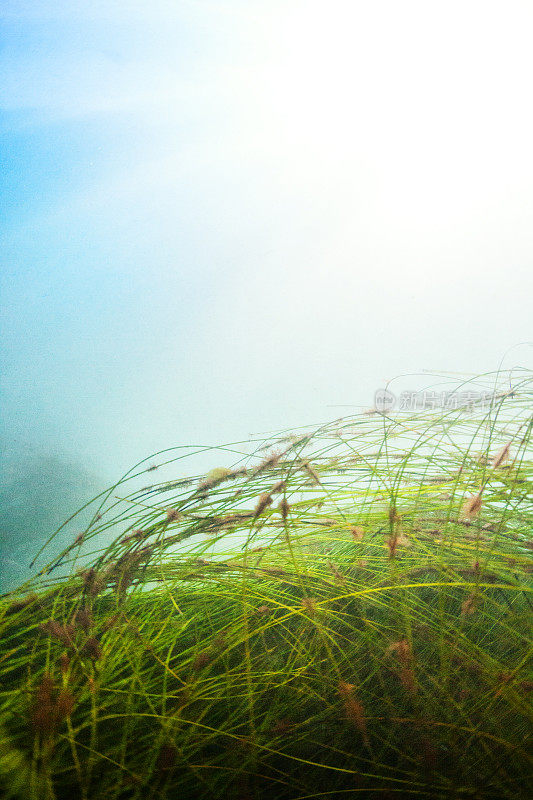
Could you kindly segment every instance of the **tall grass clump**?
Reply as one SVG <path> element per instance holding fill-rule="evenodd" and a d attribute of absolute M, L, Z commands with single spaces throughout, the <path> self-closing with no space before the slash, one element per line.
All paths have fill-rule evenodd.
<path fill-rule="evenodd" d="M 155 478 L 163 464 L 184 474 L 182 459 L 203 449 L 170 449 L 141 464 L 93 502 L 91 523 L 24 585 L 0 600 L 0 794 L 14 798 L 72 800 L 202 799 L 425 798 L 494 800 L 528 798 L 532 775 L 528 738 L 531 720 L 531 549 L 532 545 L 531 374 L 521 370 L 504 386 L 492 374 L 467 385 L 492 390 L 491 401 L 446 409 L 362 414 L 212 451 L 212 469 L 208 473 L 132 489 L 145 471 Z"/>

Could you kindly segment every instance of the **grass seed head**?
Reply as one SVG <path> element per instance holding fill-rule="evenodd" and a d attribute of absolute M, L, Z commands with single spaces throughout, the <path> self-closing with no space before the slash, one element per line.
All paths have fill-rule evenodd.
<path fill-rule="evenodd" d="M 80 655 L 89 657 L 94 661 L 98 660 L 102 657 L 102 652 L 99 641 L 96 637 L 89 637 L 85 642 L 80 650 Z"/>
<path fill-rule="evenodd" d="M 212 656 L 209 652 L 205 651 L 198 654 L 193 660 L 192 665 L 193 670 L 198 671 L 206 666 L 212 661 Z"/>
<path fill-rule="evenodd" d="M 386 546 L 389 552 L 389 558 L 394 558 L 397 552 L 397 548 L 401 546 L 405 547 L 409 547 L 411 545 L 411 541 L 405 536 L 396 532 L 390 536 L 386 540 Z"/>
<path fill-rule="evenodd" d="M 55 704 L 55 712 L 56 722 L 60 722 L 62 721 L 71 715 L 75 705 L 75 699 L 72 693 L 67 688 L 62 688 L 59 692 Z"/>
<path fill-rule="evenodd" d="M 393 643 L 387 648 L 386 653 L 387 655 L 394 653 L 402 664 L 408 664 L 412 662 L 414 657 L 410 643 L 408 639 L 405 637 Z"/>
<path fill-rule="evenodd" d="M 271 453 L 266 455 L 263 459 L 258 465 L 255 469 L 254 472 L 256 475 L 266 470 L 274 468 L 280 460 L 283 454 L 279 451 L 274 451 Z"/>
<path fill-rule="evenodd" d="M 148 535 L 141 529 L 134 529 L 131 533 L 125 536 L 121 539 L 121 543 L 125 544 L 131 541 L 140 541 Z"/>
<path fill-rule="evenodd" d="M 55 620 L 50 619 L 46 622 L 39 625 L 39 629 L 50 636 L 66 645 L 70 646 L 73 644 L 75 632 L 75 627 L 71 624 L 62 624 Z"/>
<path fill-rule="evenodd" d="M 85 588 L 90 589 L 96 577 L 96 570 L 92 567 L 82 571 L 81 575 Z"/>
<path fill-rule="evenodd" d="M 93 597 L 95 597 L 107 587 L 107 574 L 104 572 L 98 574 L 92 566 L 91 568 L 82 572 L 82 578 L 84 585 L 84 590 L 89 593 Z"/>
<path fill-rule="evenodd" d="M 365 531 L 363 530 L 365 529 L 360 526 L 353 526 L 351 529 L 351 534 L 353 541 L 358 542 L 362 540 L 364 536 Z"/>
<path fill-rule="evenodd" d="M 509 456 L 509 452 L 511 441 L 501 448 L 501 450 L 494 456 L 493 463 L 493 468 L 498 468 L 508 460 Z"/>
<path fill-rule="evenodd" d="M 18 601 L 13 602 L 6 610 L 6 615 L 11 615 L 19 612 L 38 600 L 38 594 L 32 593 Z"/>
<path fill-rule="evenodd" d="M 408 692 L 413 695 L 417 693 L 417 688 L 414 667 L 414 656 L 411 645 L 408 639 L 404 637 L 396 642 L 392 643 L 386 650 L 387 655 L 394 653 L 399 663 L 400 668 L 399 675 L 401 683 Z"/>
<path fill-rule="evenodd" d="M 94 621 L 91 609 L 87 606 L 83 606 L 74 613 L 71 621 L 72 626 L 81 628 L 86 634 L 90 631 L 94 624 Z"/>
<path fill-rule="evenodd" d="M 44 675 L 35 693 L 34 700 L 30 713 L 30 717 L 32 725 L 35 731 L 42 735 L 50 735 L 54 733 L 56 719 L 55 718 L 53 693 L 54 695 L 55 685 L 54 681 L 50 675 Z"/>
<path fill-rule="evenodd" d="M 328 565 L 330 569 L 333 574 L 335 581 L 345 586 L 345 579 L 342 573 L 338 569 L 334 563 L 328 560 Z"/>
<path fill-rule="evenodd" d="M 284 521 L 287 519 L 290 510 L 290 506 L 285 498 L 283 498 L 280 502 L 278 506 L 278 508 Z"/>
<path fill-rule="evenodd" d="M 348 683 L 343 681 L 339 681 L 338 685 L 338 689 L 340 696 L 344 699 L 352 695 L 356 688 L 355 684 Z"/>
<path fill-rule="evenodd" d="M 302 608 L 310 614 L 313 615 L 317 612 L 317 603 L 315 598 L 311 597 L 304 597 L 301 602 Z"/>
<path fill-rule="evenodd" d="M 393 535 L 394 536 L 389 536 L 386 540 L 386 545 L 388 549 L 389 553 L 389 558 L 391 559 L 395 558 L 398 540 L 398 537 Z"/>
<path fill-rule="evenodd" d="M 462 509 L 462 517 L 468 519 L 475 517 L 479 514 L 482 504 L 482 489 L 477 494 L 467 499 L 464 503 Z"/>
<path fill-rule="evenodd" d="M 344 707 L 347 719 L 354 724 L 361 734 L 366 740 L 367 734 L 366 721 L 364 712 L 364 708 L 361 702 L 354 696 L 348 696 L 344 702 Z"/>
<path fill-rule="evenodd" d="M 478 604 L 478 599 L 475 593 L 473 593 L 461 604 L 461 616 L 465 616 L 472 615 L 476 611 Z"/>
<path fill-rule="evenodd" d="M 260 496 L 255 508 L 254 513 L 255 518 L 259 517 L 268 506 L 272 504 L 273 501 L 271 495 L 268 493 L 264 493 L 260 495 Z"/>
<path fill-rule="evenodd" d="M 57 692 L 54 680 L 48 675 L 44 675 L 34 695 L 34 701 L 30 713 L 31 722 L 35 731 L 41 735 L 51 737 L 54 733 L 59 723 L 71 715 L 75 705 L 75 698 L 68 689 L 62 688 Z"/>
<path fill-rule="evenodd" d="M 204 479 L 199 482 L 198 487 L 198 492 L 204 493 L 215 486 L 219 483 L 233 476 L 232 471 L 226 468 L 218 467 L 210 470 L 206 475 Z"/>
<path fill-rule="evenodd" d="M 398 513 L 395 505 L 391 504 L 389 508 L 388 514 L 389 522 L 393 525 L 401 521 L 401 517 Z"/>
<path fill-rule="evenodd" d="M 45 674 L 42 679 L 36 691 L 36 698 L 38 701 L 43 703 L 52 701 L 52 696 L 55 689 L 55 682 L 53 678 L 49 674 Z"/>
<path fill-rule="evenodd" d="M 356 685 L 342 681 L 339 681 L 338 687 L 338 691 L 343 701 L 344 710 L 347 719 L 354 724 L 361 734 L 367 743 L 367 732 L 366 721 L 363 706 L 355 694 Z"/>
<path fill-rule="evenodd" d="M 318 474 L 308 461 L 302 461 L 302 467 L 308 474 L 316 485 L 321 485 L 321 483 Z"/>
<path fill-rule="evenodd" d="M 413 695 L 417 693 L 417 688 L 414 670 L 412 665 L 405 665 L 400 671 L 400 680 L 403 686 L 409 693 Z"/>

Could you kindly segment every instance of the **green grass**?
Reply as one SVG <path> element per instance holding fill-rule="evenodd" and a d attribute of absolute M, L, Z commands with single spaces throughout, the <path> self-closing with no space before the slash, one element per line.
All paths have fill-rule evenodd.
<path fill-rule="evenodd" d="M 531 546 L 532 542 L 531 373 L 518 372 L 511 391 L 491 374 L 457 389 L 495 389 L 491 407 L 432 412 L 356 415 L 312 429 L 281 433 L 270 440 L 213 448 L 213 472 L 130 490 L 144 472 L 154 476 L 152 456 L 94 501 L 92 522 L 77 540 L 16 592 L 2 598 L 0 608 L 0 788 L 6 796 L 34 799 L 279 798 L 527 798 L 532 775 L 528 738 L 531 722 Z M 183 471 L 188 449 L 157 453 L 155 464 Z"/>

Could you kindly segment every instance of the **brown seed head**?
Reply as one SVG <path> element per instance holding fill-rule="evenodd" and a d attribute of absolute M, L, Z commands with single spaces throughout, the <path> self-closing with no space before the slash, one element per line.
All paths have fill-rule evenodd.
<path fill-rule="evenodd" d="M 304 597 L 301 602 L 303 609 L 313 616 L 315 612 L 316 614 L 317 606 L 316 599 L 312 597 Z"/>
<path fill-rule="evenodd" d="M 398 513 L 395 505 L 394 504 L 390 506 L 388 514 L 389 521 L 391 524 L 395 524 L 401 520 L 401 516 Z"/>
<path fill-rule="evenodd" d="M 398 536 L 392 535 L 386 539 L 386 545 L 388 549 L 389 553 L 389 558 L 391 559 L 395 557 L 396 553 L 397 546 L 398 540 Z"/>
<path fill-rule="evenodd" d="M 348 683 L 343 681 L 339 681 L 338 689 L 340 696 L 344 699 L 350 696 L 354 691 L 356 687 L 355 684 Z"/>
<path fill-rule="evenodd" d="M 493 463 L 493 468 L 498 468 L 508 460 L 509 456 L 509 452 L 511 441 L 501 448 L 501 450 L 494 456 Z"/>
<path fill-rule="evenodd" d="M 272 499 L 271 495 L 267 493 L 260 494 L 260 496 L 254 511 L 254 516 L 255 518 L 259 517 L 268 506 L 272 504 Z"/>
<path fill-rule="evenodd" d="M 475 593 L 473 593 L 461 604 L 461 616 L 471 615 L 475 612 L 478 604 L 478 599 Z"/>
<path fill-rule="evenodd" d="M 93 660 L 97 660 L 101 658 L 102 654 L 101 648 L 98 639 L 95 637 L 89 637 L 86 641 L 80 650 L 80 655 L 89 657 Z"/>
<path fill-rule="evenodd" d="M 75 703 L 75 699 L 71 692 L 68 689 L 64 688 L 59 691 L 55 705 L 55 713 L 56 721 L 59 722 L 70 716 L 74 708 Z"/>
<path fill-rule="evenodd" d="M 366 740 L 367 732 L 363 705 L 356 697 L 351 695 L 344 700 L 344 707 L 347 719 L 352 722 L 363 736 Z"/>
<path fill-rule="evenodd" d="M 393 643 L 386 649 L 386 654 L 394 653 L 402 664 L 410 664 L 414 658 L 411 646 L 407 638 L 403 638 Z"/>
<path fill-rule="evenodd" d="M 355 526 L 351 528 L 351 533 L 352 539 L 356 542 L 360 541 L 363 539 L 365 531 L 363 530 L 365 529 L 360 526 Z"/>
<path fill-rule="evenodd" d="M 85 586 L 90 587 L 94 581 L 95 577 L 96 577 L 96 573 L 95 569 L 91 567 L 87 570 L 81 571 L 81 576 Z"/>
<path fill-rule="evenodd" d="M 481 509 L 482 503 L 482 489 L 477 494 L 467 499 L 464 503 L 462 509 L 462 516 L 468 519 L 472 518 L 478 515 Z"/>
<path fill-rule="evenodd" d="M 42 735 L 53 735 L 56 720 L 54 710 L 54 700 L 53 695 L 55 688 L 54 680 L 48 675 L 44 675 L 36 690 L 34 697 L 34 702 L 30 711 L 30 717 L 32 725 L 36 732 Z"/>
<path fill-rule="evenodd" d="M 146 534 L 143 530 L 139 529 L 134 529 L 131 533 L 125 536 L 121 539 L 121 543 L 127 543 L 131 541 L 139 541 L 145 538 Z"/>
<path fill-rule="evenodd" d="M 282 455 L 282 453 L 278 451 L 274 451 L 271 453 L 267 454 L 254 470 L 255 474 L 262 472 L 268 469 L 271 469 L 276 466 L 280 459 Z"/>
<path fill-rule="evenodd" d="M 302 467 L 309 475 L 312 479 L 315 484 L 320 485 L 320 481 L 319 477 L 317 473 L 308 461 L 302 461 Z"/>
<path fill-rule="evenodd" d="M 36 593 L 31 593 L 24 598 L 18 601 L 13 602 L 6 610 L 6 615 L 10 615 L 18 612 L 22 610 L 32 603 L 39 599 Z"/>
<path fill-rule="evenodd" d="M 90 608 L 85 605 L 77 610 L 73 616 L 72 621 L 72 626 L 79 626 L 87 634 L 93 626 L 94 622 L 92 612 Z"/>
<path fill-rule="evenodd" d="M 289 513 L 290 507 L 286 499 L 284 498 L 283 498 L 278 505 L 278 508 L 284 521 L 287 519 Z"/>
<path fill-rule="evenodd" d="M 329 561 L 328 560 L 328 565 L 334 576 L 335 580 L 339 583 L 343 585 L 345 585 L 345 579 L 344 577 L 333 562 Z"/>
<path fill-rule="evenodd" d="M 72 624 L 60 624 L 58 621 L 50 619 L 45 623 L 40 623 L 39 628 L 42 632 L 46 633 L 66 645 L 72 645 L 74 639 L 75 629 Z"/>
<path fill-rule="evenodd" d="M 407 691 L 412 694 L 416 694 L 417 690 L 415 675 L 413 666 L 410 664 L 403 667 L 400 671 L 400 679 L 402 684 Z"/>
<path fill-rule="evenodd" d="M 212 658 L 211 654 L 205 651 L 196 656 L 192 663 L 192 668 L 197 671 L 203 668 L 209 664 Z"/>

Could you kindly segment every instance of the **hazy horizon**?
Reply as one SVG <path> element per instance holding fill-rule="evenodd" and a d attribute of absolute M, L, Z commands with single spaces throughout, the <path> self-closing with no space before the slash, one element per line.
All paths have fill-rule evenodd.
<path fill-rule="evenodd" d="M 214 444 L 245 439 L 249 434 L 334 419 L 343 405 L 371 406 L 374 392 L 396 375 L 431 370 L 476 373 L 496 369 L 510 347 L 503 366 L 531 365 L 530 318 L 532 239 L 533 120 L 528 102 L 533 8 L 526 2 L 373 3 L 276 0 L 239 2 L 70 3 L 6 0 L 0 12 L 3 247 L 2 396 L 4 437 L 50 454 L 72 459 L 107 482 L 153 451 L 177 445 Z"/>

